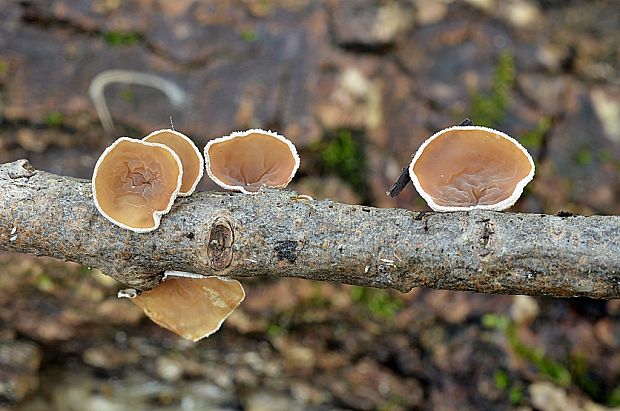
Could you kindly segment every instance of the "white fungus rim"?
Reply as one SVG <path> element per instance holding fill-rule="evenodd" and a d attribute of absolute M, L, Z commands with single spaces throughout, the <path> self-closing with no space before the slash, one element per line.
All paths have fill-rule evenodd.
<path fill-rule="evenodd" d="M 157 229 L 160 225 L 161 217 L 170 211 L 180 189 L 182 180 L 183 170 L 181 161 L 177 154 L 171 149 L 163 144 L 146 142 L 142 140 L 125 137 L 119 137 L 113 144 L 106 148 L 97 161 L 93 172 L 92 183 L 92 192 L 95 205 L 100 214 L 108 220 L 119 227 L 139 233 L 146 233 Z M 138 228 L 129 226 L 112 218 L 101 207 L 97 198 L 96 185 L 96 179 L 100 165 L 107 156 L 117 145 L 123 141 L 127 141 L 132 143 L 136 143 L 154 147 L 162 148 L 168 151 L 173 157 L 178 164 L 179 172 L 176 189 L 172 194 L 167 207 L 163 210 L 154 210 L 152 214 L 155 226 L 146 228 Z"/>
<path fill-rule="evenodd" d="M 237 280 L 225 277 L 217 276 L 206 276 L 201 274 L 172 270 L 163 272 L 162 282 L 163 282 L 170 278 L 200 279 L 215 278 L 223 281 L 232 282 L 236 282 L 240 287 L 242 294 L 240 299 L 227 315 L 224 316 L 217 324 L 217 326 L 205 334 L 192 340 L 194 343 L 213 334 L 219 330 L 224 322 L 239 306 L 244 300 L 246 295 L 245 291 L 241 283 Z M 118 292 L 117 298 L 127 298 L 132 299 L 138 296 L 137 290 L 132 289 L 127 290 L 122 290 Z"/>
<path fill-rule="evenodd" d="M 256 194 L 260 191 L 249 191 L 244 188 L 244 186 L 236 185 L 230 185 L 225 183 L 215 176 L 211 170 L 209 155 L 209 149 L 212 145 L 235 139 L 236 138 L 242 138 L 254 133 L 266 135 L 276 138 L 287 145 L 293 156 L 295 164 L 287 180 L 284 184 L 268 187 L 279 188 L 283 188 L 287 186 L 293 178 L 299 168 L 300 160 L 298 153 L 293 143 L 285 137 L 275 132 L 269 130 L 257 129 L 250 129 L 245 131 L 240 131 L 234 132 L 229 135 L 211 140 L 208 142 L 204 149 L 205 164 L 208 175 L 216 184 L 228 190 L 240 191 L 245 194 Z"/>
<path fill-rule="evenodd" d="M 515 139 L 503 132 L 488 127 L 478 126 L 454 126 L 438 131 L 422 143 L 416 152 L 409 166 L 409 174 L 417 191 L 434 211 L 444 212 L 459 211 L 467 211 L 477 209 L 499 211 L 504 210 L 514 205 L 522 194 L 525 186 L 533 179 L 535 172 L 535 164 L 529 152 Z M 414 171 L 414 165 L 421 156 L 425 148 L 434 140 L 444 134 L 454 130 L 480 130 L 489 132 L 508 140 L 524 154 L 530 164 L 530 172 L 521 180 L 516 185 L 511 195 L 507 198 L 495 204 L 464 206 L 444 206 L 437 204 L 429 194 L 423 189 L 417 176 Z"/>
<path fill-rule="evenodd" d="M 160 129 L 152 132 L 142 139 L 142 141 L 148 141 L 148 139 L 160 133 L 166 132 L 171 133 L 178 136 L 182 138 L 190 144 L 199 159 L 200 165 L 199 174 L 190 189 L 186 192 L 179 191 L 178 196 L 181 197 L 186 197 L 191 195 L 195 190 L 198 184 L 202 178 L 204 174 L 205 163 L 203 157 L 195 143 L 188 137 L 182 133 L 172 129 Z M 162 144 L 161 142 L 156 144 Z"/>

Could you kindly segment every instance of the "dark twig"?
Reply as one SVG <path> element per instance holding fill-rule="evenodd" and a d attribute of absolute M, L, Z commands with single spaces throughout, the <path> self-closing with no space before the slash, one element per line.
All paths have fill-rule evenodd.
<path fill-rule="evenodd" d="M 396 181 L 392 186 L 386 193 L 389 197 L 394 198 L 399 195 L 406 185 L 410 182 L 410 178 L 408 170 L 408 164 L 402 168 L 402 172 Z"/>
<path fill-rule="evenodd" d="M 474 124 L 472 120 L 468 118 L 466 118 L 460 122 L 457 126 L 473 126 Z"/>
<path fill-rule="evenodd" d="M 385 194 L 393 198 L 399 195 L 400 193 L 406 186 L 410 182 L 409 171 L 409 163 L 403 167 L 400 175 L 396 181 L 392 186 Z M 474 123 L 468 118 L 466 118 L 457 125 L 459 126 L 470 126 Z"/>

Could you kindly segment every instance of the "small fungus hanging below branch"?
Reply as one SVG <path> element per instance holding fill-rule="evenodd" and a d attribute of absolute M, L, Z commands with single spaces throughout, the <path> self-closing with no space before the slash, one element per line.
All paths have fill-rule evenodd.
<path fill-rule="evenodd" d="M 186 339 L 196 341 L 209 336 L 218 330 L 224 321 L 239 305 L 245 297 L 244 289 L 238 281 L 231 279 L 212 277 L 203 277 L 181 272 L 167 271 L 163 282 L 154 289 L 140 293 L 123 291 L 119 292 L 119 297 L 127 297 L 144 311 L 147 316 L 158 325 L 169 330 Z"/>

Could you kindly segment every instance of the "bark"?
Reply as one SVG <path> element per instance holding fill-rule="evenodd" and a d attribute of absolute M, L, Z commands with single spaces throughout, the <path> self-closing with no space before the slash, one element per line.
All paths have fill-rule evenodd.
<path fill-rule="evenodd" d="M 144 290 L 156 286 L 164 270 L 177 270 L 211 275 L 241 277 L 292 277 L 384 288 L 394 288 L 404 292 L 419 286 L 450 290 L 571 297 L 616 298 L 620 296 L 620 216 L 560 216 L 479 211 L 446 213 L 418 212 L 347 205 L 327 200 L 316 201 L 289 191 L 266 190 L 256 195 L 204 192 L 178 199 L 169 214 L 163 217 L 160 228 L 150 233 L 138 234 L 117 227 L 101 216 L 94 207 L 90 182 L 34 170 L 26 160 L 0 165 L 0 250 L 48 256 L 96 267 L 126 285 Z"/>

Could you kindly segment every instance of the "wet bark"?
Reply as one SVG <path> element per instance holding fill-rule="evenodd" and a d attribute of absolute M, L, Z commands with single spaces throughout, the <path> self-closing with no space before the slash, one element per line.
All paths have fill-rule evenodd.
<path fill-rule="evenodd" d="M 419 286 L 450 290 L 571 297 L 616 298 L 620 297 L 620 216 L 561 216 L 480 211 L 445 213 L 418 212 L 347 205 L 327 200 L 318 201 L 287 191 L 266 190 L 256 195 L 204 192 L 178 199 L 169 214 L 163 217 L 159 229 L 150 233 L 134 233 L 115 226 L 100 215 L 93 204 L 90 182 L 34 170 L 26 160 L 0 165 L 0 250 L 54 257 L 98 268 L 126 285 L 144 290 L 156 286 L 165 270 L 177 270 L 210 275 L 238 277 L 292 277 L 394 289 L 404 292 Z"/>

